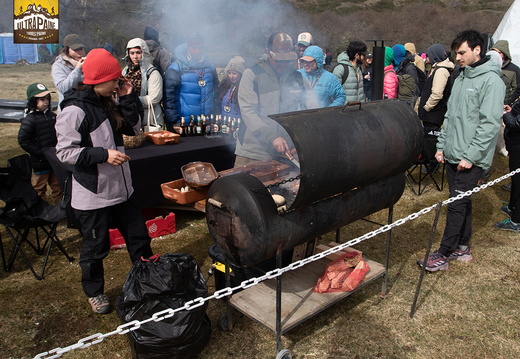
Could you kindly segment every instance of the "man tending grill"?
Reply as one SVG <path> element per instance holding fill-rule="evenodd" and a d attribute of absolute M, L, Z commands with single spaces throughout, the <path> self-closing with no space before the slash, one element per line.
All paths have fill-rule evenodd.
<path fill-rule="evenodd" d="M 254 66 L 245 70 L 243 74 L 238 93 L 238 99 L 242 115 L 243 122 L 240 128 L 235 151 L 236 156 L 235 167 L 246 165 L 258 161 L 271 160 L 278 154 L 282 155 L 290 151 L 288 135 L 279 124 L 267 117 L 268 115 L 305 109 L 305 91 L 301 74 L 295 70 L 297 55 L 294 51 L 293 39 L 286 33 L 279 32 L 270 36 L 264 56 L 258 60 Z"/>

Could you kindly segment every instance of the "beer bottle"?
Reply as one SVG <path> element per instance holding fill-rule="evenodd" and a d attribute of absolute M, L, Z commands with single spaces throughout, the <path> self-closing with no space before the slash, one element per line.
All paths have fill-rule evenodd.
<path fill-rule="evenodd" d="M 211 134 L 211 126 L 209 122 L 209 118 L 208 116 L 204 116 L 203 119 L 203 132 L 205 136 L 207 136 Z"/>
<path fill-rule="evenodd" d="M 180 132 L 181 137 L 186 137 L 187 135 L 187 128 L 184 117 L 181 117 L 181 126 L 180 124 L 181 130 L 181 134 Z"/>
<path fill-rule="evenodd" d="M 216 135 L 219 135 L 220 133 L 220 125 L 219 121 L 220 115 L 216 115 L 215 121 L 213 126 L 213 130 L 212 133 Z"/>
<path fill-rule="evenodd" d="M 228 134 L 229 128 L 227 124 L 227 116 L 224 116 L 224 118 L 221 127 L 221 132 L 224 136 Z"/>
<path fill-rule="evenodd" d="M 192 115 L 190 115 L 189 131 L 188 134 L 190 136 L 195 136 L 195 123 L 194 116 Z"/>
<path fill-rule="evenodd" d="M 198 136 L 202 136 L 203 134 L 202 120 L 200 115 L 198 116 L 197 117 L 197 122 L 195 128 L 195 134 Z"/>

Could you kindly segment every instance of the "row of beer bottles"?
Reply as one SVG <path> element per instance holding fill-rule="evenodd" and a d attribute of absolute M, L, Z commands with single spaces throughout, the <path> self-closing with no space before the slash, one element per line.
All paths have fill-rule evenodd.
<path fill-rule="evenodd" d="M 240 126 L 240 118 L 228 116 L 214 115 L 213 114 L 209 116 L 203 115 L 198 115 L 196 121 L 193 115 L 191 115 L 188 123 L 183 116 L 181 119 L 181 129 L 180 133 L 182 137 L 190 136 L 217 135 L 228 135 L 236 137 L 235 133 L 237 133 Z"/>

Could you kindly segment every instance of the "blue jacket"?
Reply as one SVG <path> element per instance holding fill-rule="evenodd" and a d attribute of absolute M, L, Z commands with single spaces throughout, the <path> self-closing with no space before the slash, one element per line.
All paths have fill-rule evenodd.
<path fill-rule="evenodd" d="M 317 104 L 311 107 L 311 102 L 308 101 L 309 108 L 316 107 L 323 107 L 344 105 L 346 97 L 345 92 L 336 76 L 322 68 L 323 60 L 324 56 L 321 48 L 317 46 L 309 46 L 304 52 L 303 56 L 309 56 L 315 59 L 317 64 L 318 68 L 314 73 L 308 73 L 303 69 L 298 70 L 302 75 L 305 87 L 308 90 L 312 90 Z"/>
<path fill-rule="evenodd" d="M 187 44 L 181 44 L 175 50 L 175 55 L 177 59 L 167 69 L 164 80 L 164 103 L 167 125 L 171 125 L 179 122 L 181 117 L 187 118 L 191 115 L 197 116 L 203 114 L 209 115 L 214 113 L 215 106 L 214 101 L 218 87 L 218 79 L 215 67 L 214 67 L 205 56 L 202 61 L 197 63 L 193 60 L 188 58 Z M 202 78 L 206 85 L 200 86 L 199 81 Z"/>

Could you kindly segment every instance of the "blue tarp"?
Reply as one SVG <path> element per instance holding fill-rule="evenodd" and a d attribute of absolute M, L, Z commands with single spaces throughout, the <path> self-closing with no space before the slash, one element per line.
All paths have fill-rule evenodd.
<path fill-rule="evenodd" d="M 19 59 L 24 59 L 30 63 L 34 63 L 38 62 L 37 44 L 17 44 L 13 43 L 13 36 L 8 36 L 0 35 L 0 64 L 14 64 Z"/>

